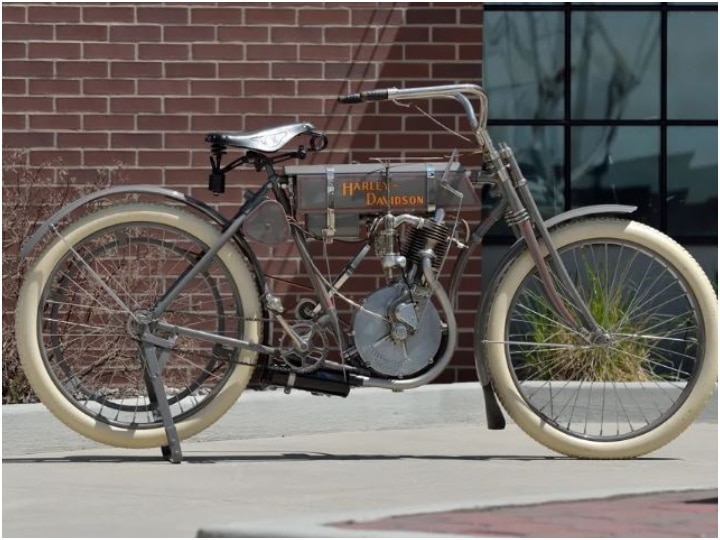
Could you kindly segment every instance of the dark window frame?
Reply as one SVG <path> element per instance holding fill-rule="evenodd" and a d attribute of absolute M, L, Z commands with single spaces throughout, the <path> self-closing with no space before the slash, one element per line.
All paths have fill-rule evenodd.
<path fill-rule="evenodd" d="M 483 8 L 487 12 L 564 12 L 564 61 L 566 66 L 571 65 L 571 42 L 572 14 L 578 12 L 660 12 L 660 118 L 650 120 L 592 120 L 571 118 L 571 75 L 568 69 L 564 69 L 564 118 L 560 120 L 495 119 L 489 118 L 488 126 L 562 126 L 564 135 L 564 202 L 566 210 L 570 209 L 572 199 L 571 186 L 568 177 L 571 170 L 572 144 L 571 131 L 573 127 L 592 126 L 650 126 L 659 128 L 660 134 L 658 159 L 659 185 L 659 197 L 661 201 L 666 201 L 668 189 L 668 160 L 667 135 L 668 127 L 718 127 L 718 119 L 684 119 L 680 118 L 668 119 L 667 114 L 668 12 L 718 12 L 718 4 L 693 4 L 687 3 L 672 5 L 665 3 L 631 4 L 575 4 L 571 3 L 553 4 L 518 4 L 486 3 Z M 717 232 L 714 236 L 672 235 L 676 239 L 685 244 L 708 245 L 716 245 L 718 241 Z M 660 205 L 660 230 L 668 232 L 667 202 Z M 489 243 L 506 243 L 512 238 L 505 236 L 489 236 Z"/>

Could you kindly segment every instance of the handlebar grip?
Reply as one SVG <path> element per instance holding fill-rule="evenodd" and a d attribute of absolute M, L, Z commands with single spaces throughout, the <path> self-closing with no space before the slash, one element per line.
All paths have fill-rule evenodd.
<path fill-rule="evenodd" d="M 362 103 L 363 99 L 360 93 L 353 93 L 355 94 L 350 94 L 343 96 L 338 96 L 338 102 L 345 104 L 351 104 Z"/>
<path fill-rule="evenodd" d="M 380 101 L 388 99 L 388 89 L 378 89 L 374 90 L 367 91 L 362 93 L 363 97 L 368 101 Z"/>
<path fill-rule="evenodd" d="M 338 102 L 346 104 L 355 104 L 367 101 L 380 101 L 388 99 L 388 89 L 377 89 L 363 92 L 350 94 L 338 97 Z"/>

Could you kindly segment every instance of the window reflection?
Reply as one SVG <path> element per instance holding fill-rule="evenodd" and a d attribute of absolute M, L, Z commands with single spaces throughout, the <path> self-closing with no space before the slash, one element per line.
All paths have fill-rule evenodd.
<path fill-rule="evenodd" d="M 577 127 L 572 129 L 572 138 L 573 142 L 571 179 L 572 207 L 608 203 L 625 204 L 638 206 L 638 210 L 632 217 L 656 227 L 660 226 L 660 215 L 658 159 L 660 146 L 659 139 L 659 128 L 653 127 Z"/>
<path fill-rule="evenodd" d="M 489 114 L 490 119 L 558 119 L 562 117 L 564 105 L 564 21 L 562 12 L 491 12 L 485 12 L 484 34 L 484 84 L 489 96 L 490 109 Z"/>
<path fill-rule="evenodd" d="M 640 119 L 659 118 L 660 112 L 660 65 L 659 42 L 660 20 L 658 13 L 631 12 L 589 12 L 573 12 L 571 34 L 571 87 L 572 117 L 576 119 Z"/>
<path fill-rule="evenodd" d="M 718 134 L 717 127 L 669 127 L 667 138 L 667 192 L 668 230 L 670 234 L 686 236 L 716 236 L 718 229 Z"/>
<path fill-rule="evenodd" d="M 668 118 L 680 119 L 717 118 L 718 78 L 718 22 L 717 13 L 670 12 L 668 16 L 668 51 L 667 110 Z"/>

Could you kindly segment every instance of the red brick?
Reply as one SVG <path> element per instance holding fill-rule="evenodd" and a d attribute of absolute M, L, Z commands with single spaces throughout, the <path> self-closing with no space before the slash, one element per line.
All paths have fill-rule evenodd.
<path fill-rule="evenodd" d="M 407 10 L 406 15 L 406 24 L 411 25 L 424 25 L 433 26 L 439 24 L 457 24 L 457 14 L 458 10 L 453 8 L 447 7 L 440 5 L 433 8 L 426 8 L 416 7 L 411 5 Z"/>
<path fill-rule="evenodd" d="M 86 59 L 104 59 L 133 60 L 135 57 L 135 45 L 127 43 L 98 43 L 88 42 L 83 44 L 83 57 Z"/>
<path fill-rule="evenodd" d="M 385 27 L 390 26 L 396 26 L 405 24 L 405 10 L 400 8 L 392 9 L 379 8 L 367 9 L 352 8 L 352 24 L 355 26 L 361 26 L 372 25 Z M 410 11 L 412 8 L 408 8 Z"/>
<path fill-rule="evenodd" d="M 108 27 L 104 25 L 80 24 L 78 25 L 64 24 L 56 26 L 56 39 L 62 41 L 107 41 L 108 37 Z"/>
<path fill-rule="evenodd" d="M 139 78 L 137 90 L 138 94 L 155 95 L 189 95 L 190 85 L 188 80 L 180 80 L 146 79 L 148 80 L 140 79 Z"/>
<path fill-rule="evenodd" d="M 216 110 L 216 100 L 213 98 L 173 98 L 169 97 L 164 99 L 164 113 L 208 113 L 213 114 Z"/>
<path fill-rule="evenodd" d="M 52 150 L 38 151 L 32 150 L 30 153 L 30 164 L 37 166 L 45 166 L 58 167 L 77 166 L 81 164 L 81 151 L 59 151 L 54 149 Z"/>
<path fill-rule="evenodd" d="M 91 61 L 60 61 L 56 63 L 56 75 L 59 77 L 78 77 L 83 78 L 87 77 L 98 78 L 107 77 L 109 64 L 107 62 Z"/>
<path fill-rule="evenodd" d="M 119 163 L 127 165 L 135 165 L 136 161 L 136 151 L 105 150 L 90 150 L 84 152 L 84 164 L 87 166 L 98 166 L 102 167 L 115 166 Z"/>
<path fill-rule="evenodd" d="M 87 131 L 101 131 L 124 130 L 131 130 L 135 129 L 135 116 L 119 114 L 104 115 L 88 114 L 83 115 L 83 129 Z"/>
<path fill-rule="evenodd" d="M 322 114 L 323 110 L 323 99 L 303 98 L 274 98 L 272 101 L 272 113 L 277 114 Z"/>
<path fill-rule="evenodd" d="M 77 130 L 81 129 L 81 115 L 58 115 L 60 114 L 44 115 L 34 114 L 29 116 L 30 125 L 30 129 L 35 130 L 51 129 L 54 130 Z"/>
<path fill-rule="evenodd" d="M 21 132 L 3 131 L 3 147 L 8 148 L 29 148 L 50 147 L 54 147 L 54 134 L 45 132 Z"/>
<path fill-rule="evenodd" d="M 107 112 L 107 98 L 92 98 L 70 97 L 68 98 L 56 98 L 56 110 L 59 112 L 98 112 L 102 113 Z"/>
<path fill-rule="evenodd" d="M 126 94 L 135 94 L 136 88 L 136 84 L 134 80 L 130 79 L 83 79 L 83 92 L 88 95 L 108 95 L 110 96 Z"/>
<path fill-rule="evenodd" d="M 343 94 L 349 93 L 349 89 L 345 88 L 345 83 L 336 81 L 330 81 L 323 79 L 318 80 L 308 80 L 298 81 L 298 95 L 303 96 L 330 96 L 334 97 Z M 343 109 L 349 110 L 345 105 Z"/>
<path fill-rule="evenodd" d="M 432 65 L 432 77 L 453 80 L 460 80 L 465 79 L 467 82 L 480 81 L 482 73 L 481 66 L 479 63 L 454 62 L 456 63 L 436 63 Z"/>
<path fill-rule="evenodd" d="M 298 25 L 302 27 L 307 26 L 343 25 L 350 24 L 350 10 L 347 8 L 328 8 L 324 9 L 316 9 L 308 8 L 298 10 Z"/>
<path fill-rule="evenodd" d="M 19 22 L 21 23 L 26 21 L 26 7 L 19 5 L 8 5 L 4 4 L 2 7 L 2 22 Z"/>
<path fill-rule="evenodd" d="M 405 52 L 404 54 L 405 60 L 456 60 L 457 58 L 455 45 L 429 45 L 409 44 L 405 46 Z"/>
<path fill-rule="evenodd" d="M 111 62 L 111 76 L 114 78 L 150 78 L 163 76 L 163 64 L 160 62 Z"/>
<path fill-rule="evenodd" d="M 266 62 L 227 62 L 218 64 L 218 78 L 224 79 L 228 78 L 233 79 L 241 78 L 268 79 L 270 76 L 270 65 Z"/>
<path fill-rule="evenodd" d="M 280 60 L 298 60 L 298 46 L 293 44 L 289 45 L 264 44 L 262 45 L 247 45 L 247 60 L 271 60 L 275 61 Z"/>
<path fill-rule="evenodd" d="M 244 45 L 240 44 L 194 44 L 192 47 L 192 53 L 193 59 L 200 60 L 234 60 L 236 61 L 245 59 L 245 54 Z"/>
<path fill-rule="evenodd" d="M 403 45 L 399 44 L 374 44 L 360 43 L 362 44 L 352 46 L 352 53 L 351 57 L 354 62 L 366 61 L 379 62 L 383 62 L 387 60 L 404 60 L 403 49 Z"/>
<path fill-rule="evenodd" d="M 17 79 L 3 79 L 2 85 L 3 95 L 26 94 L 27 92 L 27 78 L 19 78 Z"/>
<path fill-rule="evenodd" d="M 3 96 L 2 101 L 3 112 L 7 113 L 14 112 L 49 112 L 54 110 L 53 99 L 48 97 L 15 97 Z M 2 87 L 4 91 L 5 80 Z"/>
<path fill-rule="evenodd" d="M 142 60 L 186 60 L 190 58 L 190 46 L 187 44 L 141 44 L 138 45 L 138 58 Z"/>
<path fill-rule="evenodd" d="M 163 41 L 189 43 L 201 41 L 215 41 L 215 26 L 172 25 L 163 26 Z"/>
<path fill-rule="evenodd" d="M 203 143 L 203 136 L 196 133 L 187 134 L 189 133 L 168 133 L 165 137 L 165 148 L 179 148 L 184 149 L 196 147 Z"/>
<path fill-rule="evenodd" d="M 131 133 L 112 133 L 111 140 L 111 144 L 112 148 L 162 148 L 162 134 L 158 133 L 141 133 L 133 132 Z"/>
<path fill-rule="evenodd" d="M 430 27 L 410 26 L 403 26 L 398 28 L 395 37 L 396 42 L 401 43 L 412 43 L 412 42 L 424 44 L 430 42 Z"/>
<path fill-rule="evenodd" d="M 135 24 L 131 25 L 115 25 L 110 27 L 110 40 L 114 42 L 156 42 L 161 41 L 162 27 L 158 25 L 140 25 Z"/>
<path fill-rule="evenodd" d="M 349 45 L 300 45 L 300 58 L 306 61 L 310 60 L 333 61 L 350 61 L 352 49 Z"/>
<path fill-rule="evenodd" d="M 220 98 L 218 109 L 218 113 L 237 114 L 245 113 L 260 114 L 270 113 L 270 100 L 266 98 L 250 98 L 242 97 L 240 98 Z"/>
<path fill-rule="evenodd" d="M 47 58 L 70 59 L 77 59 L 81 57 L 81 43 L 66 43 L 54 42 L 52 43 L 29 43 L 29 58 Z"/>
<path fill-rule="evenodd" d="M 72 5 L 55 5 L 51 6 L 45 5 L 29 5 L 28 20 L 35 22 L 48 22 L 55 23 L 80 22 L 80 8 L 71 6 Z"/>
<path fill-rule="evenodd" d="M 217 29 L 219 42 L 255 43 L 267 43 L 269 40 L 269 29 L 266 27 L 252 26 L 219 26 Z"/>
<path fill-rule="evenodd" d="M 61 148 L 108 148 L 109 136 L 105 133 L 95 133 L 91 135 L 84 133 L 57 133 L 57 146 Z"/>
<path fill-rule="evenodd" d="M 2 59 L 21 58 L 25 58 L 27 54 L 27 48 L 25 43 L 13 42 L 4 42 L 2 45 Z"/>
<path fill-rule="evenodd" d="M 147 131 L 187 131 L 189 124 L 189 117 L 186 115 L 169 115 L 139 115 L 137 118 L 137 126 L 138 130 Z"/>
<path fill-rule="evenodd" d="M 184 7 L 172 7 L 168 5 L 158 7 L 154 7 L 138 5 L 136 9 L 137 13 L 137 19 L 139 23 L 177 24 L 184 24 L 188 23 L 188 8 Z"/>
<path fill-rule="evenodd" d="M 179 168 L 181 169 L 166 168 L 164 172 L 165 184 L 173 184 L 181 186 L 185 184 L 205 184 L 207 181 L 207 176 L 208 172 L 206 168 L 205 169 Z"/>
<path fill-rule="evenodd" d="M 377 34 L 376 29 L 371 27 L 358 28 L 327 27 L 323 29 L 325 43 L 346 43 L 350 44 L 363 43 L 370 43 L 375 44 Z"/>
<path fill-rule="evenodd" d="M 243 116 L 239 113 L 244 113 L 248 111 L 237 110 L 235 115 L 228 114 L 222 115 L 205 115 L 192 117 L 191 122 L 191 129 L 195 131 L 237 131 L 242 130 L 243 123 Z"/>
<path fill-rule="evenodd" d="M 403 116 L 370 116 L 366 115 L 362 119 L 359 130 L 376 131 L 402 131 L 402 126 Z"/>
<path fill-rule="evenodd" d="M 296 94 L 293 86 L 284 81 L 274 80 L 268 80 L 264 81 L 246 81 L 244 82 L 245 89 L 244 96 L 292 96 Z"/>
<path fill-rule="evenodd" d="M 249 130 L 266 128 L 275 125 L 279 125 L 297 122 L 298 121 L 296 115 L 284 115 L 286 116 L 275 115 L 259 116 L 261 115 L 254 116 L 248 115 L 245 119 L 245 124 L 244 129 Z"/>
<path fill-rule="evenodd" d="M 296 24 L 296 9 L 266 9 L 251 7 L 245 9 L 245 23 L 249 25 L 292 25 Z"/>
<path fill-rule="evenodd" d="M 242 24 L 242 7 L 193 7 L 191 11 L 191 22 L 194 24 L 208 24 L 212 25 L 219 24 Z"/>
<path fill-rule="evenodd" d="M 459 13 L 459 18 L 458 22 L 461 24 L 465 24 L 482 25 L 484 22 L 484 17 L 482 5 L 478 7 L 462 8 Z"/>
<path fill-rule="evenodd" d="M 50 79 L 29 79 L 29 93 L 32 94 L 57 95 L 80 94 L 80 80 Z"/>
<path fill-rule="evenodd" d="M 52 40 L 54 35 L 54 26 L 47 24 L 17 24 L 4 22 L 2 26 L 3 41 L 22 41 L 45 40 Z"/>
<path fill-rule="evenodd" d="M 2 114 L 2 124 L 4 130 L 26 130 L 26 116 L 22 114 Z"/>
<path fill-rule="evenodd" d="M 480 27 L 432 27 L 432 36 L 433 42 L 466 43 L 480 43 L 482 40 L 482 31 Z"/>
<path fill-rule="evenodd" d="M 243 94 L 241 81 L 191 81 L 192 95 L 195 96 L 239 96 Z"/>
<path fill-rule="evenodd" d="M 135 22 L 135 11 L 134 7 L 122 6 L 94 6 L 84 5 L 82 10 L 83 22 L 126 22 L 131 23 Z"/>
<path fill-rule="evenodd" d="M 310 63 L 308 62 L 299 62 L 295 63 L 291 62 L 281 62 L 272 64 L 272 78 L 282 79 L 283 78 L 321 78 L 323 75 L 323 63 L 317 62 Z"/>
<path fill-rule="evenodd" d="M 2 65 L 3 77 L 53 77 L 53 63 L 49 61 L 37 61 L 15 60 L 3 60 Z"/>
<path fill-rule="evenodd" d="M 165 77 L 170 78 L 216 78 L 216 64 L 209 62 L 173 62 L 165 64 Z"/>
<path fill-rule="evenodd" d="M 175 151 L 163 150 L 143 151 L 138 151 L 138 166 L 160 166 L 167 167 L 168 165 L 177 166 L 188 166 L 190 162 L 189 157 L 190 153 L 186 151 Z M 207 160 L 207 154 L 204 155 L 206 162 Z"/>
<path fill-rule="evenodd" d="M 279 26 L 277 27 L 271 27 L 271 41 L 274 43 L 321 43 L 323 40 L 323 29 L 318 27 L 300 28 L 302 27 L 285 27 Z"/>
<path fill-rule="evenodd" d="M 424 62 L 402 63 L 386 62 L 383 67 L 382 76 L 404 79 L 427 79 L 430 75 L 430 65 Z"/>
<path fill-rule="evenodd" d="M 410 148 L 430 148 L 430 136 L 427 134 L 421 134 L 404 132 L 401 134 L 397 134 L 379 133 L 379 147 L 385 149 L 401 149 L 399 150 Z"/>
<path fill-rule="evenodd" d="M 113 97 L 110 101 L 110 111 L 113 113 L 134 113 L 147 112 L 158 113 L 162 112 L 162 102 L 161 98 L 149 97 Z"/>
<path fill-rule="evenodd" d="M 371 80 L 377 78 L 377 67 L 374 63 L 354 62 L 324 62 L 324 78 L 329 79 L 353 79 L 358 78 Z"/>

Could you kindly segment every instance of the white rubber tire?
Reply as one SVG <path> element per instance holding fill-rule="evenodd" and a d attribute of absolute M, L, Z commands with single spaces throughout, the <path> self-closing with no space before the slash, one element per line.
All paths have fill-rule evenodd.
<path fill-rule="evenodd" d="M 630 241 L 663 256 L 686 281 L 698 303 L 704 325 L 705 342 L 704 359 L 693 390 L 674 415 L 653 430 L 631 438 L 615 441 L 594 441 L 573 437 L 553 427 L 530 408 L 518 390 L 503 344 L 510 306 L 516 292 L 535 265 L 528 250 L 524 250 L 509 266 L 494 291 L 486 328 L 485 338 L 490 342 L 485 345 L 486 359 L 495 390 L 505 409 L 519 427 L 541 444 L 562 454 L 584 458 L 607 459 L 631 458 L 651 452 L 665 445 L 682 433 L 700 413 L 713 391 L 717 381 L 717 336 L 718 330 L 717 297 L 706 275 L 694 259 L 684 248 L 662 233 L 640 223 L 610 218 L 602 218 L 576 222 L 560 228 L 552 234 L 554 245 L 559 249 L 576 242 L 591 239 L 616 239 Z"/>
<path fill-rule="evenodd" d="M 18 351 L 22 366 L 33 389 L 41 401 L 56 417 L 73 430 L 95 441 L 112 446 L 134 448 L 158 447 L 166 444 L 167 440 L 164 428 L 124 429 L 98 421 L 76 406 L 58 389 L 43 360 L 38 339 L 40 327 L 39 307 L 45 286 L 55 267 L 64 257 L 72 246 L 98 231 L 115 225 L 140 222 L 170 226 L 196 237 L 207 245 L 214 245 L 221 235 L 217 229 L 187 213 L 172 207 L 149 204 L 131 204 L 111 207 L 85 217 L 61 232 L 65 240 L 59 239 L 46 249 L 26 276 L 19 296 L 16 313 L 16 331 Z M 179 438 L 185 439 L 203 430 L 218 420 L 236 401 L 247 386 L 253 371 L 253 366 L 237 365 L 213 400 L 198 410 L 196 414 L 176 424 Z M 243 338 L 251 342 L 260 342 L 262 338 L 261 309 L 255 280 L 242 255 L 227 243 L 218 253 L 219 258 L 227 268 L 241 294 L 243 314 L 255 321 L 245 321 Z M 238 361 L 254 364 L 258 353 L 243 349 Z"/>

